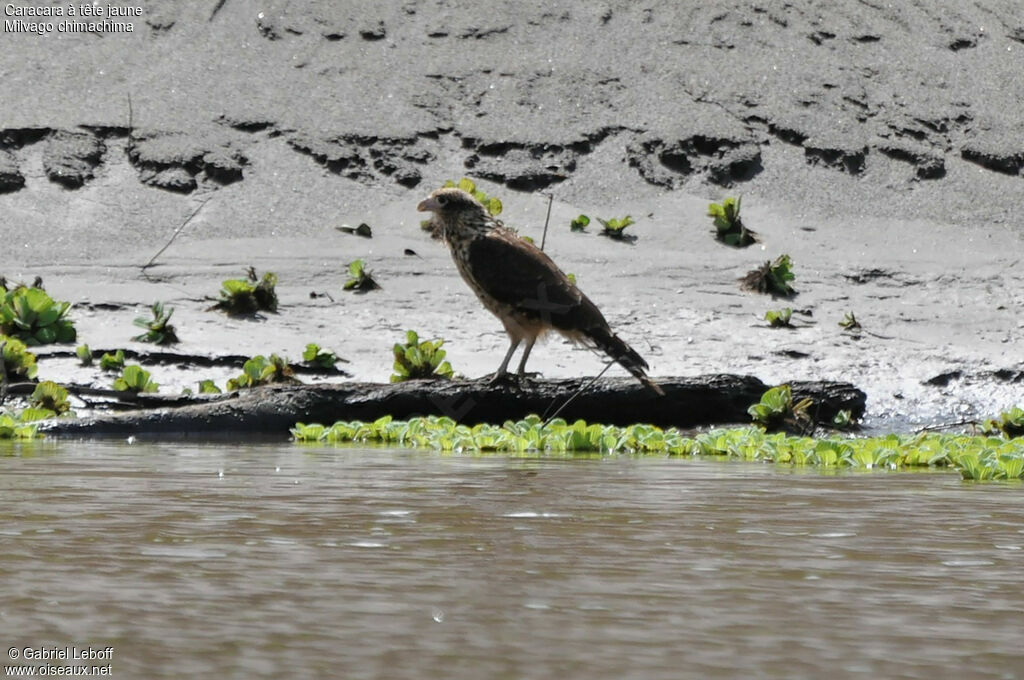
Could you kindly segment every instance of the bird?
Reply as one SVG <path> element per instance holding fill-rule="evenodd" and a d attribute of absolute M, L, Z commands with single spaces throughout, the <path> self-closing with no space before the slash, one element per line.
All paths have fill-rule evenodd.
<path fill-rule="evenodd" d="M 655 393 L 664 396 L 664 391 L 646 375 L 648 364 L 636 351 L 614 333 L 598 307 L 564 274 L 547 254 L 490 215 L 486 208 L 470 194 L 458 188 L 450 187 L 436 190 L 417 205 L 418 212 L 433 212 L 433 225 L 449 248 L 458 271 L 480 301 L 503 324 L 511 344 L 491 382 L 507 379 L 509 362 L 519 346 L 525 343 L 517 371 L 518 378 L 524 377 L 527 360 L 537 340 L 550 331 L 555 331 L 575 343 L 602 351 Z"/>

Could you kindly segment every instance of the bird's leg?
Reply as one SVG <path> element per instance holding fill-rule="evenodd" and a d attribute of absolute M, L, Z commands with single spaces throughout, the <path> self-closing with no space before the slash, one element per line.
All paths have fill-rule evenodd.
<path fill-rule="evenodd" d="M 521 357 L 517 371 L 517 375 L 521 378 L 527 376 L 525 369 L 528 358 L 533 347 L 536 341 L 536 338 L 532 338 L 527 341 L 526 346 Z"/>
<path fill-rule="evenodd" d="M 501 380 L 507 375 L 507 367 L 515 351 L 518 347 L 520 343 L 520 339 L 512 339 L 508 350 L 501 364 L 491 379 L 492 384 Z"/>

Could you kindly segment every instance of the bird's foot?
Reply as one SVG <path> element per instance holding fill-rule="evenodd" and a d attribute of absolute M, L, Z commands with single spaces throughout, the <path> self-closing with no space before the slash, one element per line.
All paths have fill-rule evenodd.
<path fill-rule="evenodd" d="M 500 386 L 519 387 L 524 383 L 532 380 L 541 374 L 537 373 L 530 373 L 524 374 L 503 372 L 505 373 L 497 373 L 490 377 L 489 384 L 493 386 Z"/>
<path fill-rule="evenodd" d="M 493 385 L 511 384 L 516 382 L 514 376 L 507 372 L 497 372 L 489 377 L 488 384 Z"/>
<path fill-rule="evenodd" d="M 540 379 L 542 375 L 540 372 L 521 372 L 516 374 L 516 378 L 520 381 L 534 381 Z"/>

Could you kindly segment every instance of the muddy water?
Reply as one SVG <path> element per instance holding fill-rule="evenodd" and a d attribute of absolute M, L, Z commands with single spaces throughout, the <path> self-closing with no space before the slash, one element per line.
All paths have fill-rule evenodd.
<path fill-rule="evenodd" d="M 244 446 L 57 443 L 36 444 L 0 461 L 0 635 L 6 665 L 8 646 L 113 647 L 112 677 L 121 678 L 882 678 L 1024 678 L 1024 488 L 963 483 L 954 474 L 815 474 L 768 466 L 685 460 L 542 460 L 448 457 L 426 452 L 301 448 L 286 444 Z"/>

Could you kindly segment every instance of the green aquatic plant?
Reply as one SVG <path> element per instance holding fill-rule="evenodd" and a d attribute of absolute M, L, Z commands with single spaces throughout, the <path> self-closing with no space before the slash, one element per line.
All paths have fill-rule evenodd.
<path fill-rule="evenodd" d="M 93 357 L 92 352 L 87 344 L 77 346 L 75 352 L 79 360 L 80 365 L 84 367 L 91 366 L 93 362 Z"/>
<path fill-rule="evenodd" d="M 30 409 L 25 409 L 20 414 L 0 413 L 0 440 L 9 439 L 31 439 L 38 436 L 38 425 L 31 421 L 36 419 Z M 29 411 L 26 417 L 25 411 Z"/>
<path fill-rule="evenodd" d="M 861 330 L 862 327 L 852 311 L 845 313 L 843 318 L 838 324 L 844 331 L 855 332 Z"/>
<path fill-rule="evenodd" d="M 250 315 L 262 311 L 276 312 L 278 305 L 278 300 L 275 289 L 278 281 L 277 275 L 271 272 L 264 273 L 262 278 L 258 277 L 254 268 L 250 267 L 247 272 L 247 279 L 231 279 L 223 281 L 219 300 L 213 307 L 232 315 Z"/>
<path fill-rule="evenodd" d="M 581 214 L 570 222 L 570 228 L 572 232 L 585 232 L 590 222 L 590 218 L 586 214 Z"/>
<path fill-rule="evenodd" d="M 627 240 L 635 236 L 625 234 L 625 229 L 635 223 L 634 219 L 629 215 L 627 215 L 623 218 L 613 218 L 606 220 L 600 217 L 596 218 L 602 225 L 603 229 L 601 235 L 617 240 Z"/>
<path fill-rule="evenodd" d="M 73 342 L 76 338 L 76 331 L 72 322 L 67 316 L 71 303 L 55 301 L 41 288 L 18 287 L 3 294 L 0 300 L 0 333 L 20 339 L 28 346 Z"/>
<path fill-rule="evenodd" d="M 35 355 L 28 349 L 26 344 L 17 338 L 0 334 L 0 357 L 2 357 L 2 372 L 0 372 L 0 382 L 17 380 L 31 380 L 36 377 L 38 368 Z"/>
<path fill-rule="evenodd" d="M 789 308 L 784 308 L 780 310 L 768 310 L 765 314 L 764 319 L 768 322 L 771 327 L 776 328 L 780 327 L 793 328 L 791 321 L 793 309 Z"/>
<path fill-rule="evenodd" d="M 304 362 L 310 366 L 326 369 L 332 369 L 341 359 L 332 351 L 321 348 L 318 344 L 312 343 L 308 343 L 302 355 Z"/>
<path fill-rule="evenodd" d="M 38 384 L 29 398 L 29 403 L 31 407 L 44 410 L 56 416 L 68 413 L 70 409 L 70 402 L 68 398 L 68 391 L 62 386 L 52 381 L 43 381 Z"/>
<path fill-rule="evenodd" d="M 257 355 L 244 362 L 242 374 L 227 381 L 226 390 L 231 391 L 274 383 L 294 380 L 294 372 L 287 359 L 272 353 L 269 359 L 261 355 Z"/>
<path fill-rule="evenodd" d="M 119 371 L 123 369 L 125 365 L 125 355 L 124 350 L 118 349 L 113 354 L 109 353 L 104 353 L 100 359 L 100 368 L 104 371 Z"/>
<path fill-rule="evenodd" d="M 1024 409 L 1017 407 L 1013 407 L 1008 411 L 1002 412 L 998 418 L 986 420 L 982 426 L 982 432 L 986 434 L 993 435 L 1002 434 L 1009 438 L 1024 436 Z"/>
<path fill-rule="evenodd" d="M 893 435 L 867 438 L 828 437 L 824 439 L 768 433 L 757 427 L 712 430 L 695 435 L 685 435 L 677 429 L 638 424 L 624 427 L 586 423 L 581 420 L 571 423 L 557 418 L 545 424 L 539 416 L 532 415 L 519 421 L 507 421 L 502 425 L 483 424 L 472 426 L 460 424 L 448 417 L 430 416 L 396 422 L 389 415 L 370 423 L 358 421 L 339 421 L 331 425 L 297 423 L 290 431 L 295 442 L 377 444 L 393 446 L 424 447 L 446 452 L 499 453 L 506 455 L 617 455 L 706 456 L 798 466 L 862 469 L 953 468 L 965 479 L 1024 479 L 1024 441 L 950 434 Z"/>
<path fill-rule="evenodd" d="M 344 290 L 350 290 L 362 292 L 379 289 L 380 287 L 373 278 L 369 270 L 365 269 L 365 262 L 361 259 L 357 259 L 348 264 L 349 278 L 344 285 Z"/>
<path fill-rule="evenodd" d="M 749 407 L 748 412 L 754 422 L 770 430 L 786 426 L 803 426 L 812 421 L 807 413 L 807 409 L 813 402 L 809 397 L 794 403 L 790 386 L 785 384 L 768 389 L 762 396 L 760 402 Z"/>
<path fill-rule="evenodd" d="M 126 391 L 134 393 L 157 392 L 159 388 L 159 384 L 151 380 L 151 374 L 139 365 L 125 365 L 121 375 L 113 381 L 113 389 L 117 391 Z"/>
<path fill-rule="evenodd" d="M 406 334 L 406 344 L 396 343 L 393 347 L 394 362 L 393 367 L 395 372 L 389 380 L 394 383 L 415 379 L 451 379 L 453 375 L 452 367 L 448 361 L 444 360 L 446 353 L 441 347 L 445 341 L 441 339 L 420 341 L 416 332 L 409 329 Z"/>
<path fill-rule="evenodd" d="M 222 390 L 218 387 L 212 379 L 205 379 L 198 382 L 198 386 L 199 394 L 221 394 Z"/>
<path fill-rule="evenodd" d="M 836 429 L 848 429 L 854 426 L 855 424 L 851 411 L 846 409 L 844 409 L 837 412 L 833 417 L 831 422 L 831 426 Z"/>
<path fill-rule="evenodd" d="M 713 217 L 716 230 L 716 238 L 729 246 L 744 247 L 756 242 L 755 234 L 746 228 L 740 216 L 741 198 L 730 198 L 725 199 L 722 204 L 710 203 L 708 210 L 708 216 Z"/>
<path fill-rule="evenodd" d="M 134 341 L 154 343 L 160 345 L 171 344 L 179 342 L 175 327 L 169 323 L 174 310 L 170 308 L 165 311 L 163 303 L 158 301 L 151 306 L 152 318 L 138 317 L 134 320 L 134 324 L 146 330 L 146 332 L 132 338 Z"/>
<path fill-rule="evenodd" d="M 789 255 L 784 254 L 778 257 L 774 262 L 769 261 L 760 267 L 747 273 L 741 280 L 743 287 L 746 289 L 775 296 L 789 297 L 797 293 L 790 283 L 796 278 L 791 270 L 792 262 Z"/>

